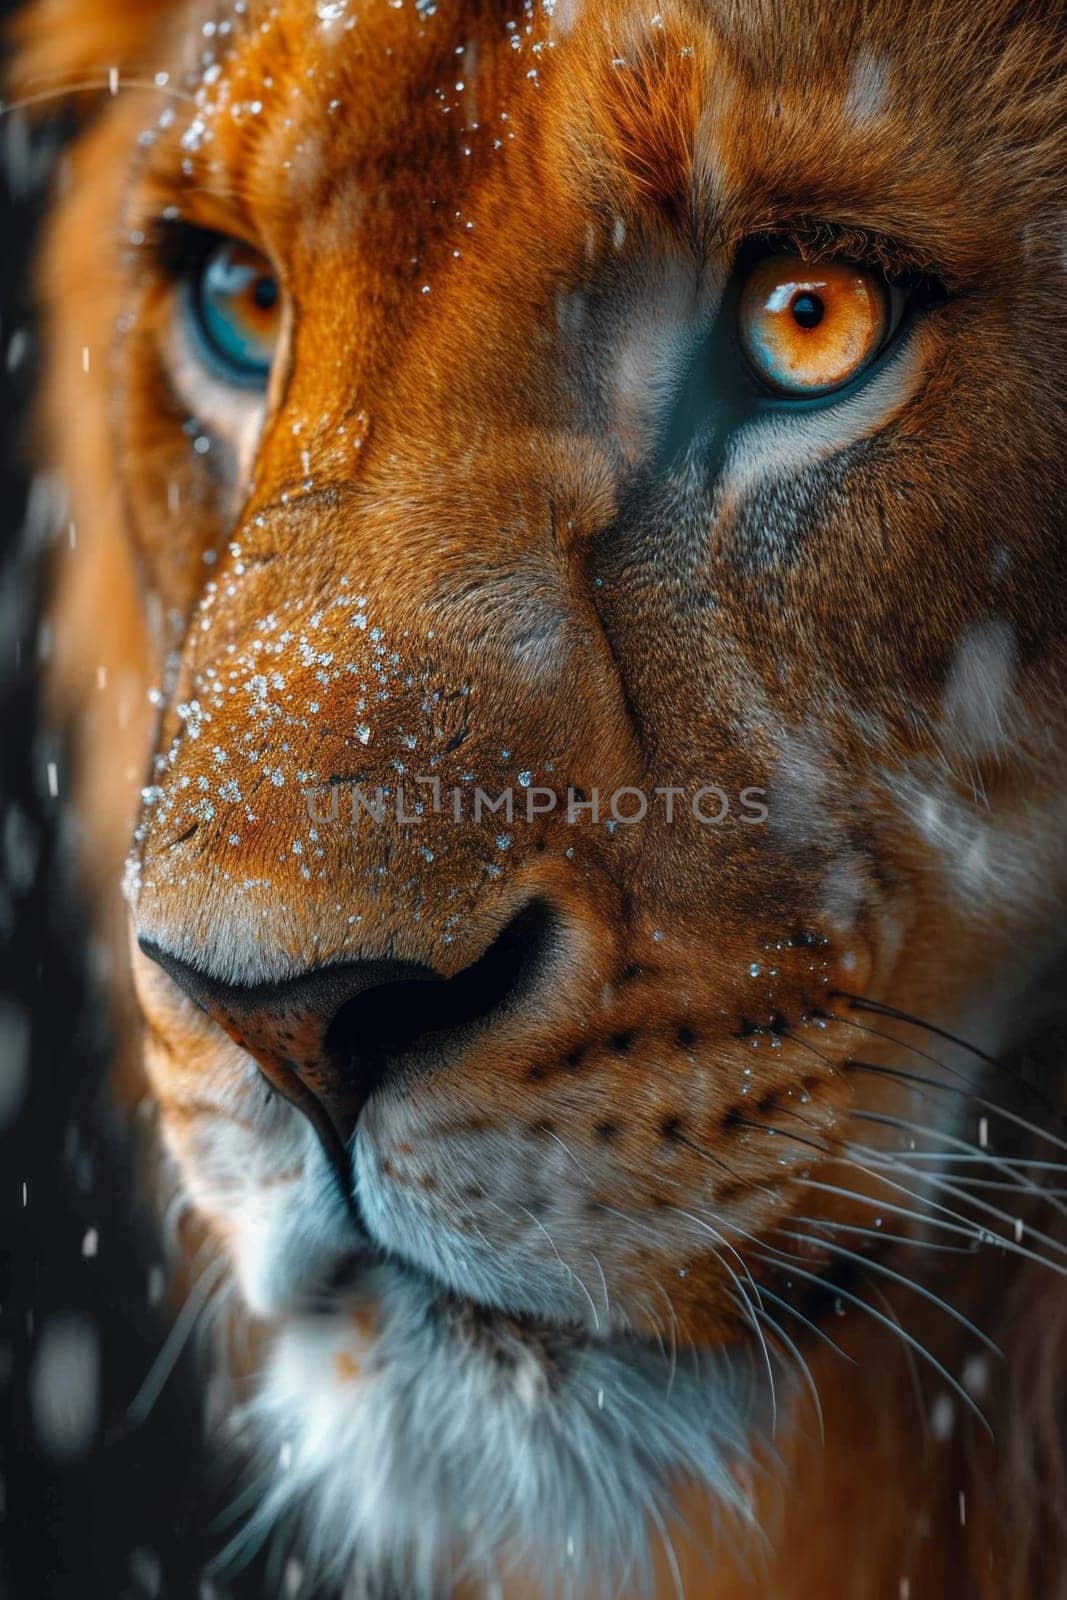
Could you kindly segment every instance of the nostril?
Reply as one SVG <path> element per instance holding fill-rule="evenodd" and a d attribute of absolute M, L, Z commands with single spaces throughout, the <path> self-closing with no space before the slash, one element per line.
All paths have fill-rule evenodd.
<path fill-rule="evenodd" d="M 546 903 L 534 900 L 517 915 L 475 962 L 446 981 L 429 972 L 403 975 L 361 992 L 341 1007 L 327 1030 L 326 1048 L 343 1073 L 354 1076 L 372 1088 L 389 1069 L 430 1049 L 452 1051 L 524 998 L 535 985 L 549 957 L 555 940 L 556 920 Z"/>
<path fill-rule="evenodd" d="M 144 936 L 138 940 L 141 952 L 164 970 L 182 991 L 255 1061 L 270 1086 L 305 1114 L 318 1136 L 347 1198 L 351 1191 L 345 1144 L 369 1090 L 356 1076 L 341 1073 L 329 1052 L 326 1036 L 333 1020 L 353 996 L 403 975 L 428 979 L 436 977 L 432 970 L 415 963 L 392 960 L 368 960 L 323 967 L 282 982 L 247 985 L 227 982 L 188 962 Z"/>
<path fill-rule="evenodd" d="M 255 1061 L 272 1086 L 304 1112 L 316 1128 L 340 1176 L 345 1169 L 344 1145 L 367 1099 L 391 1070 L 415 1064 L 425 1052 L 447 1060 L 478 1030 L 519 1002 L 539 980 L 554 944 L 558 922 L 547 905 L 537 900 L 522 908 L 474 963 L 447 980 L 425 964 L 386 959 L 356 961 L 317 968 L 284 982 L 249 985 L 230 984 L 196 967 L 148 939 L 139 940 L 142 953 L 162 967 L 185 993 Z"/>

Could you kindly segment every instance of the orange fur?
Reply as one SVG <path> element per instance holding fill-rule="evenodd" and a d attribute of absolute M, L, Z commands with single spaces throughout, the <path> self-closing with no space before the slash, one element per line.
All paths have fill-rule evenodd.
<path fill-rule="evenodd" d="M 217 50 L 222 72 L 194 105 L 206 6 L 37 0 L 17 25 L 16 92 L 167 73 L 166 85 L 89 102 L 44 249 L 45 433 L 79 529 L 77 551 L 55 555 L 53 709 L 71 729 L 92 896 L 120 945 L 119 867 L 139 815 L 134 930 L 249 982 L 371 954 L 461 973 L 531 897 L 552 905 L 572 944 L 556 996 L 464 1045 L 459 1066 L 411 1089 L 421 1117 L 567 1148 L 606 1178 L 590 1190 L 589 1251 L 602 1247 L 597 1207 L 629 1207 L 655 1225 L 608 1266 L 610 1294 L 639 1335 L 658 1338 L 665 1299 L 683 1352 L 746 1336 L 719 1251 L 694 1238 L 681 1257 L 664 1242 L 676 1199 L 703 1192 L 710 1154 L 742 1257 L 800 1215 L 858 1227 L 891 1197 L 863 1170 L 850 1173 L 851 1200 L 799 1187 L 807 1175 L 830 1181 L 853 1115 L 928 1115 L 898 1078 L 862 1076 L 849 1062 L 926 1071 L 905 1028 L 862 1014 L 890 1038 L 856 1034 L 841 990 L 961 1029 L 986 995 L 1008 1012 L 1059 941 L 1064 679 L 1064 46 L 1058 5 L 914 0 L 671 3 L 654 19 L 618 1 L 537 11 L 479 2 L 430 12 L 369 0 L 351 31 L 318 27 L 310 0 L 254 5 Z M 799 1330 L 827 1411 L 825 1443 L 801 1397 L 758 1462 L 753 1493 L 767 1544 L 733 1526 L 715 1533 L 693 1494 L 679 1560 L 691 1598 L 1048 1600 L 1066 1593 L 1062 1435 L 1063 1294 L 1031 1264 L 982 1252 L 919 1279 L 1000 1337 L 1010 1358 L 985 1395 L 996 1443 L 961 1415 L 949 1439 L 931 1438 L 909 1351 L 881 1326 L 825 1320 L 857 1362 L 850 1368 Z M 642 384 L 599 365 L 602 349 L 728 269 L 743 240 L 780 236 L 808 260 L 835 254 L 938 277 L 947 300 L 914 334 L 915 381 L 788 510 L 788 552 L 751 553 L 788 496 L 740 473 L 705 505 L 702 548 L 673 548 L 659 508 L 635 529 L 633 499 L 659 468 Z M 195 225 L 247 240 L 276 263 L 292 311 L 254 451 L 239 471 L 195 454 L 166 367 L 175 295 L 142 243 L 169 204 Z M 493 819 L 361 832 L 325 825 L 308 856 L 306 794 L 340 774 L 388 785 L 417 730 L 444 785 L 503 789 L 520 765 L 549 787 L 760 786 L 789 827 L 568 827 L 561 814 L 516 825 L 498 853 Z M 253 1024 L 202 1016 L 135 950 L 151 1080 L 171 1147 L 188 1163 L 243 1044 L 274 1083 L 287 1066 Z M 946 721 L 962 646 L 994 619 L 1012 635 L 1009 730 L 996 737 L 997 708 Z M 349 578 L 402 664 L 365 740 L 356 731 L 353 682 L 374 681 L 375 656 L 338 601 Z M 886 1285 L 890 1312 L 957 1374 L 975 1343 L 904 1288 Z M 247 686 L 269 661 L 270 617 L 309 648 L 280 656 L 276 714 L 250 721 Z M 308 1092 L 344 1120 L 314 1017 L 293 1017 Z M 396 1191 L 435 1188 L 419 1148 L 395 1146 L 381 1163 Z M 199 806 L 223 762 L 239 764 L 242 799 Z M 600 343 L 568 348 L 569 314 L 593 319 Z M 821 1273 L 826 1252 L 800 1244 L 797 1266 Z M 159 783 L 165 804 L 138 810 L 141 785 Z M 634 344 L 638 379 L 659 353 Z M 209 710 L 201 738 L 181 705 Z M 181 144 L 194 115 L 212 137 Z M 960 865 L 954 826 L 976 845 Z"/>

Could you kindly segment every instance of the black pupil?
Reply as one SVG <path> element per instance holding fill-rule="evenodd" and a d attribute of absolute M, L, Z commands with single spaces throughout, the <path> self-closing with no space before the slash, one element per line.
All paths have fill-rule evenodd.
<path fill-rule="evenodd" d="M 254 302 L 258 309 L 268 312 L 274 308 L 277 298 L 277 285 L 275 280 L 268 276 L 261 276 L 256 281 L 253 292 Z"/>
<path fill-rule="evenodd" d="M 824 317 L 825 308 L 823 300 L 816 294 L 809 292 L 801 292 L 794 298 L 791 309 L 796 322 L 801 328 L 809 329 L 818 326 Z"/>

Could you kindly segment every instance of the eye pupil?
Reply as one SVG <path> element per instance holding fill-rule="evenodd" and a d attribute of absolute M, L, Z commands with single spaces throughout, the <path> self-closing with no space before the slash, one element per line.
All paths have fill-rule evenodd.
<path fill-rule="evenodd" d="M 875 268 L 830 257 L 813 266 L 795 254 L 781 253 L 763 257 L 750 269 L 741 286 L 736 319 L 742 348 L 758 380 L 780 396 L 805 399 L 833 394 L 869 367 L 892 332 L 893 303 L 888 285 Z"/>
<path fill-rule="evenodd" d="M 796 295 L 791 306 L 793 317 L 798 326 L 804 329 L 816 328 L 822 321 L 825 314 L 825 304 L 821 297 L 811 292 L 803 292 Z"/>
<path fill-rule="evenodd" d="M 278 294 L 278 287 L 276 281 L 270 277 L 262 276 L 256 282 L 253 293 L 254 302 L 258 309 L 265 311 L 273 310 L 277 302 Z"/>

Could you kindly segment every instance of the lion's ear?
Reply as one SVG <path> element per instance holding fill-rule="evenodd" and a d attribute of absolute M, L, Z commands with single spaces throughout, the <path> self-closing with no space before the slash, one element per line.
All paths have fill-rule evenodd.
<path fill-rule="evenodd" d="M 115 81 L 152 70 L 154 47 L 170 17 L 182 9 L 180 0 L 32 0 L 18 8 L 7 29 L 9 61 L 6 74 L 6 102 L 20 101 L 47 109 L 47 103 L 88 90 L 114 87 Z"/>

